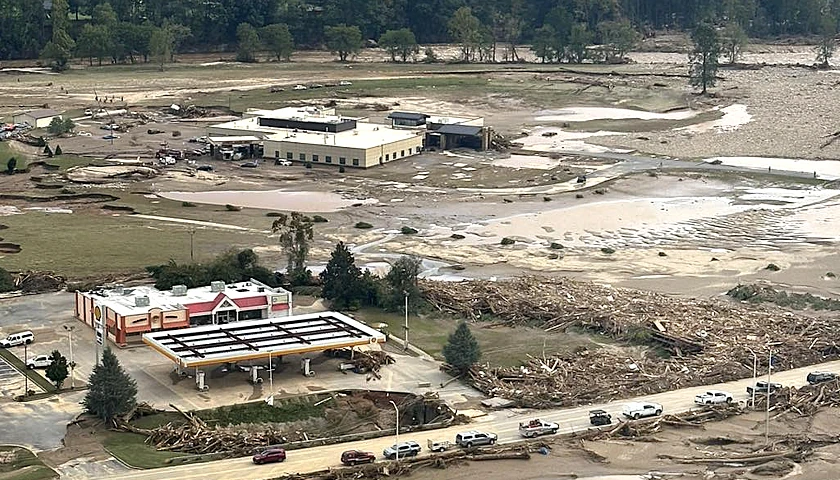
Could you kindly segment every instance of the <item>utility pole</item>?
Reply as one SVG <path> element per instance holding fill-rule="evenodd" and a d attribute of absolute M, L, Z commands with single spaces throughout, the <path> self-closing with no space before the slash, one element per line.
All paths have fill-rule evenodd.
<path fill-rule="evenodd" d="M 70 363 L 70 370 L 71 390 L 74 389 L 74 369 L 75 365 L 73 353 L 73 342 L 72 338 L 73 331 L 76 327 L 73 325 L 63 325 L 64 329 L 68 331 L 69 335 L 69 341 Z"/>
<path fill-rule="evenodd" d="M 196 230 L 194 227 L 190 227 L 188 230 L 190 237 L 190 259 L 191 263 L 194 263 L 194 236 L 196 232 Z"/>
<path fill-rule="evenodd" d="M 404 347 L 404 351 L 407 351 L 409 347 L 409 334 L 408 311 L 408 307 L 409 295 L 408 291 L 404 291 L 405 299 L 405 304 L 404 308 L 405 314 L 405 321 L 404 328 L 405 332 Z"/>
<path fill-rule="evenodd" d="M 750 348 L 746 347 L 748 351 L 752 354 L 753 358 L 753 385 L 751 397 L 751 408 L 755 409 L 755 398 L 756 388 L 755 388 L 757 377 L 757 373 L 758 357 L 756 353 Z"/>
<path fill-rule="evenodd" d="M 395 453 L 395 459 L 398 463 L 399 459 L 399 417 L 400 417 L 398 408 L 395 402 L 391 400 L 390 403 L 394 406 L 396 414 L 396 431 L 395 448 L 396 446 Z"/>

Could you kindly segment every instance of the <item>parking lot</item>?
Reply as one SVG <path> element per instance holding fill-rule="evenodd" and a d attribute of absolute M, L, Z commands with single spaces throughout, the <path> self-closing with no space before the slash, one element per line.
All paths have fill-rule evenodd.
<path fill-rule="evenodd" d="M 12 399 L 16 396 L 21 395 L 25 392 L 27 382 L 23 374 L 16 369 L 4 359 L 0 357 L 0 398 L 7 399 Z M 38 385 L 33 382 L 29 382 L 28 388 L 40 393 L 42 390 Z"/>
<path fill-rule="evenodd" d="M 175 364 L 144 344 L 124 349 L 113 348 L 125 370 L 136 380 L 138 387 L 138 399 L 164 408 L 171 403 L 187 409 L 209 408 L 265 398 L 269 395 L 280 396 L 306 394 L 319 391 L 338 389 L 382 389 L 423 393 L 434 389 L 449 378 L 439 370 L 434 362 L 419 357 L 394 353 L 396 364 L 382 367 L 381 380 L 365 374 L 346 373 L 339 370 L 340 359 L 330 358 L 318 353 L 308 354 L 315 376 L 305 377 L 300 372 L 301 355 L 290 355 L 283 358 L 270 379 L 267 371 L 259 372 L 264 383 L 252 385 L 248 373 L 239 369 L 225 369 L 218 366 L 205 368 L 208 391 L 201 392 L 196 389 L 193 371 L 186 372 L 186 376 L 176 374 Z M 58 350 L 69 359 L 69 335 L 64 326 L 73 326 L 73 351 L 76 364 L 75 377 L 77 384 L 85 382 L 91 372 L 97 358 L 93 330 L 73 318 L 73 293 L 53 293 L 0 300 L 0 336 L 23 330 L 32 330 L 36 339 L 29 347 L 29 357 Z M 474 392 L 459 385 L 452 385 L 440 394 L 455 403 L 466 400 Z M 70 386 L 70 378 L 64 384 Z"/>

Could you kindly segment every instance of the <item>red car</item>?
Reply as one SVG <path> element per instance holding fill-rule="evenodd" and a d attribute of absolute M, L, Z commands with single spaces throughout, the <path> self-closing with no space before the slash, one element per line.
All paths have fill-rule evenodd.
<path fill-rule="evenodd" d="M 350 450 L 342 453 L 341 458 L 341 462 L 345 465 L 354 465 L 362 463 L 371 463 L 375 461 L 375 454 L 371 452 L 367 452 L 354 450 Z"/>
<path fill-rule="evenodd" d="M 253 456 L 253 463 L 257 464 L 261 464 L 275 462 L 283 462 L 286 458 L 286 453 L 284 449 L 280 448 L 269 448 Z"/>

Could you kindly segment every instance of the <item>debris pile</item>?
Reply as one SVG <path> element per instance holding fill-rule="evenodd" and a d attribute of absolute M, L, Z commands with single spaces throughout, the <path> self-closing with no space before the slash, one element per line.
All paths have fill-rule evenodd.
<path fill-rule="evenodd" d="M 37 293 L 59 291 L 65 286 L 66 282 L 63 277 L 46 272 L 27 271 L 16 274 L 14 281 L 16 288 L 25 293 Z"/>
<path fill-rule="evenodd" d="M 752 374 L 753 359 L 746 346 L 757 352 L 765 352 L 770 341 L 774 352 L 774 368 L 781 370 L 818 363 L 840 355 L 840 333 L 826 317 L 814 318 L 780 310 L 714 300 L 683 298 L 651 292 L 622 289 L 559 278 L 522 277 L 508 281 L 421 282 L 425 299 L 440 311 L 499 325 L 536 327 L 548 332 L 574 327 L 582 328 L 633 344 L 651 347 L 645 349 L 582 347 L 572 352 L 530 359 L 519 367 L 494 368 L 489 365 L 474 366 L 469 373 L 470 382 L 486 394 L 513 400 L 519 407 L 552 407 L 611 401 L 620 398 L 745 378 Z M 766 367 L 766 357 L 759 360 Z"/>

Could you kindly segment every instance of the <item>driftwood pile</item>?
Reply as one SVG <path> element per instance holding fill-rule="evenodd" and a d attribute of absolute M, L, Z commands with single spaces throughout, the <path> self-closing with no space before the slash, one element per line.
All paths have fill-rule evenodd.
<path fill-rule="evenodd" d="M 840 356 L 840 332 L 829 317 L 814 318 L 782 310 L 715 300 L 682 298 L 650 292 L 622 289 L 559 278 L 521 277 L 509 281 L 421 282 L 425 299 L 440 311 L 484 322 L 490 326 L 529 326 L 552 332 L 572 327 L 585 329 L 633 344 L 649 346 L 654 348 L 633 349 L 604 346 L 583 347 L 571 352 L 530 359 L 521 367 L 499 368 L 483 365 L 473 367 L 468 377 L 474 386 L 486 394 L 506 398 L 523 407 L 551 407 L 606 402 L 621 398 L 744 378 L 752 375 L 753 358 L 748 349 L 759 353 L 759 365 L 766 369 L 768 342 L 774 350 L 774 368 L 781 370 L 813 364 Z"/>
<path fill-rule="evenodd" d="M 16 288 L 26 293 L 39 293 L 56 291 L 60 290 L 65 286 L 66 282 L 63 277 L 46 272 L 40 272 L 31 271 L 27 272 L 22 272 L 15 275 L 14 280 Z"/>
<path fill-rule="evenodd" d="M 378 374 L 383 365 L 395 364 L 395 359 L 384 351 L 378 350 L 373 350 L 371 351 L 363 351 L 355 352 L 353 362 L 356 368 L 361 372 L 365 372 L 379 380 L 382 377 Z"/>
<path fill-rule="evenodd" d="M 652 435 L 661 431 L 666 426 L 680 428 L 701 428 L 703 423 L 722 420 L 743 413 L 740 407 L 736 405 L 722 405 L 692 410 L 674 415 L 666 415 L 635 421 L 622 421 L 609 429 L 592 430 L 581 435 L 580 438 L 588 440 L 597 440 L 611 438 L 634 438 Z"/>

